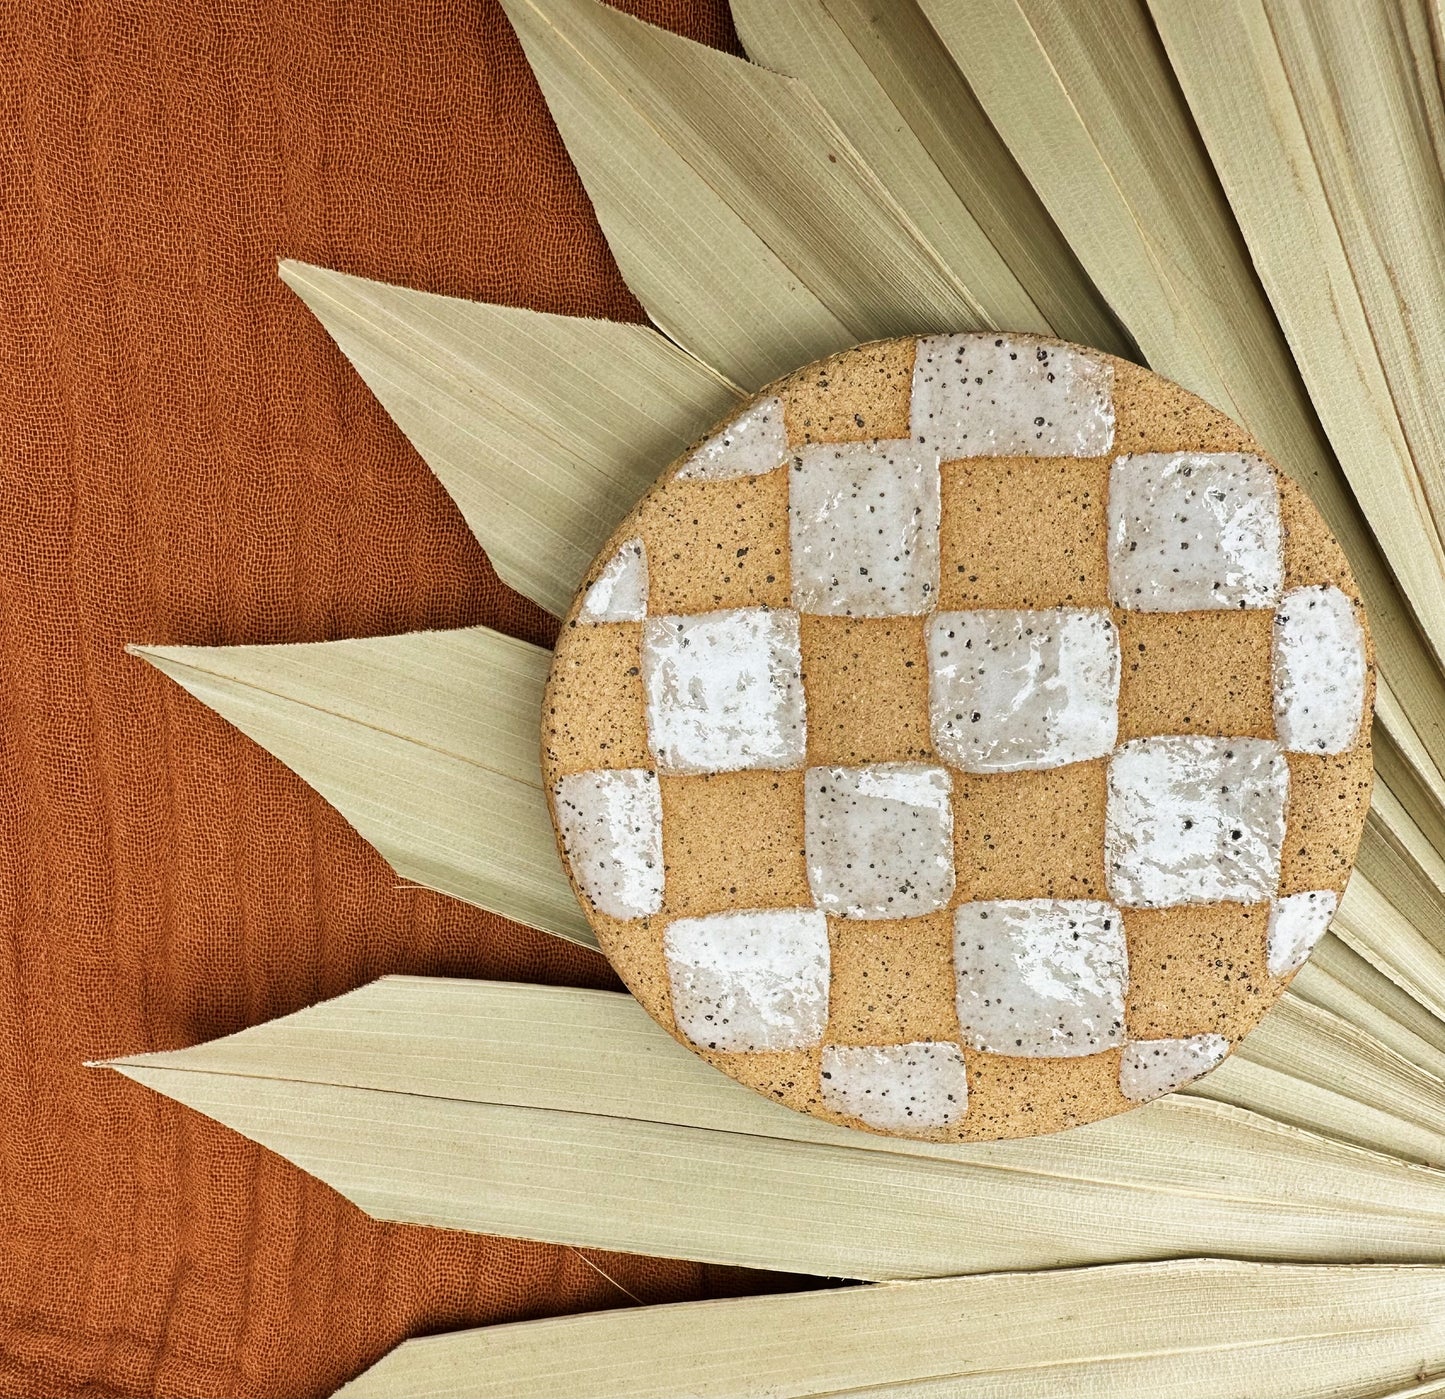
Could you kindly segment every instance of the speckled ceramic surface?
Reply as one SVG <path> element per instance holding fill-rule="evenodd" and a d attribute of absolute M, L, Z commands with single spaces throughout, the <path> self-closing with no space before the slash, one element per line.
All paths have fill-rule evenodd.
<path fill-rule="evenodd" d="M 749 1086 L 799 1110 L 872 1131 L 967 1141 L 1048 1132 L 1134 1107 L 1209 1073 L 1267 1010 L 1328 926 L 1348 877 L 1369 801 L 1372 668 L 1368 628 L 1346 560 L 1309 502 L 1238 425 L 1168 381 L 1102 353 L 1033 337 L 989 333 L 882 342 L 834 356 L 767 388 L 670 467 L 600 554 L 561 632 L 543 714 L 543 766 L 564 861 L 606 953 L 648 1012 L 685 1044 Z"/>

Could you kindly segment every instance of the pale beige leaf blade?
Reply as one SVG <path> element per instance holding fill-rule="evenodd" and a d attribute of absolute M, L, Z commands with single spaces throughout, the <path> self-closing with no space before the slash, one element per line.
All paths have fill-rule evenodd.
<path fill-rule="evenodd" d="M 1087 7 L 1054 6 L 1043 0 L 918 0 L 997 128 L 1097 286 L 1135 337 L 1151 365 L 1248 423 L 1247 407 L 1286 386 L 1287 365 L 1269 309 L 1252 284 L 1201 151 L 1177 99 L 1148 21 L 1132 0 L 1103 0 Z M 1268 382 L 1253 389 L 1236 371 L 1247 359 Z M 1293 432 L 1307 419 L 1295 402 Z"/>
<path fill-rule="evenodd" d="M 1329 1011 L 1348 1023 L 1365 1028 L 1371 1036 L 1439 1081 L 1445 1082 L 1445 1026 L 1427 1008 L 1337 936 L 1326 936 L 1291 983 L 1289 995 Z"/>
<path fill-rule="evenodd" d="M 1331 928 L 1348 945 L 1396 983 L 1438 1018 L 1445 1019 L 1445 957 L 1395 903 L 1401 891 L 1386 892 L 1356 870 L 1342 900 Z"/>
<path fill-rule="evenodd" d="M 851 1147 L 975 1161 L 991 1158 L 983 1146 L 960 1149 L 853 1132 L 775 1105 L 742 1089 L 680 1048 L 629 998 L 609 993 L 391 976 L 351 994 L 270 1023 L 173 1054 L 136 1056 L 117 1063 L 297 1080 L 655 1121 Z M 1445 1160 L 1445 1086 L 1360 1028 L 1327 1011 L 1287 996 L 1220 1069 L 1185 1093 L 1227 1102 L 1320 1134 L 1426 1164 Z M 1074 1135 L 1050 1138 L 1034 1152 L 1020 1144 L 999 1148 L 998 1160 L 1029 1158 L 1060 1173 L 1092 1169 L 1072 1153 L 1081 1139 Z M 1158 1106 L 1090 1130 L 1102 1140 L 1133 1132 L 1138 1148 L 1125 1157 L 1148 1157 L 1160 1131 Z M 1165 1174 L 1160 1183 L 1181 1183 L 1184 1178 Z"/>
<path fill-rule="evenodd" d="M 1389 787 L 1436 851 L 1445 851 L 1445 778 L 1420 740 L 1397 698 L 1381 678 L 1377 676 L 1376 717 L 1379 721 L 1372 735 L 1377 781 Z"/>
<path fill-rule="evenodd" d="M 1367 323 L 1370 340 L 1388 384 L 1392 411 L 1398 420 L 1438 535 L 1445 524 L 1445 408 L 1438 389 L 1439 367 L 1445 356 L 1445 189 L 1438 146 L 1445 134 L 1445 105 L 1431 44 L 1429 0 L 1357 0 L 1347 7 L 1268 0 L 1263 9 Z"/>
<path fill-rule="evenodd" d="M 879 81 L 985 231 L 1061 334 L 1108 349 L 1117 344 L 1126 358 L 1137 358 L 1137 351 L 1076 257 L 915 1 L 881 9 L 869 0 L 827 0 L 829 11 L 862 52 Z"/>
<path fill-rule="evenodd" d="M 1386 781 L 1377 777 L 1370 811 L 1364 831 L 1358 864 L 1372 882 L 1389 890 L 1391 900 L 1435 947 L 1445 949 L 1445 855 L 1416 823 Z"/>
<path fill-rule="evenodd" d="M 857 341 L 939 328 L 974 329 L 990 320 L 978 297 L 936 254 L 808 91 L 797 82 L 635 20 L 596 0 L 503 0 L 628 283 L 662 331 L 743 386 L 754 388 L 808 361 Z"/>
<path fill-rule="evenodd" d="M 558 616 L 564 613 L 590 562 L 621 519 L 666 465 L 739 401 L 740 391 L 649 327 L 536 313 L 423 293 L 288 260 L 279 274 L 313 312 L 452 496 L 502 579 Z"/>
<path fill-rule="evenodd" d="M 452 631 L 300 645 L 217 647 L 138 647 L 135 651 L 292 768 L 340 811 L 403 877 L 586 946 L 596 942 L 562 870 L 542 789 L 537 748 L 542 691 L 551 653 L 481 627 Z"/>
<path fill-rule="evenodd" d="M 1411 608 L 1439 655 L 1445 652 L 1445 583 L 1431 538 L 1422 537 L 1418 513 L 1384 489 L 1374 462 L 1347 458 L 1348 486 L 1299 378 L 1299 374 L 1148 16 L 1136 0 L 1098 0 L 1087 5 L 1057 5 L 1048 0 L 918 0 L 1085 269 L 1153 367 L 1240 419 L 1308 490 L 1349 555 L 1370 611 L 1384 673 L 1436 764 L 1445 764 L 1445 682 L 1417 630 Z M 1208 33 L 1214 32 L 1216 8 L 1202 5 L 1193 11 Z M 1300 276 L 1314 276 L 1310 257 L 1295 257 Z M 1239 150 L 1251 153 L 1259 143 L 1251 138 Z M 1231 99 L 1227 74 L 1219 97 Z M 1395 565 L 1408 605 L 1390 572 Z"/>
<path fill-rule="evenodd" d="M 1445 1167 L 1445 1084 L 1354 1024 L 1288 993 L 1264 1018 L 1220 1069 L 1184 1090 L 1188 1095 L 1232 1104 L 1314 1133 L 1423 1164 Z"/>
<path fill-rule="evenodd" d="M 1445 1367 L 1445 1268 L 1301 1267 L 1194 1260 L 1022 1276 L 999 1275 L 649 1307 L 499 1326 L 408 1341 L 340 1391 L 337 1399 L 551 1399 L 564 1394 L 606 1399 L 721 1399 L 758 1394 L 799 1399 L 836 1395 L 947 1395 L 965 1399 L 1034 1399 L 1045 1394 L 1081 1399 L 1314 1399 L 1369 1399 Z"/>
<path fill-rule="evenodd" d="M 1392 1390 L 1382 1399 L 1438 1399 L 1438 1396 L 1445 1395 L 1445 1376 L 1418 1384 L 1412 1384 L 1406 1389 Z"/>
<path fill-rule="evenodd" d="M 1056 229 L 913 0 L 894 0 L 886 15 L 858 0 L 731 0 L 732 15 L 749 56 L 767 68 L 803 80 L 942 259 L 969 283 L 995 326 L 1057 335 L 1125 355 L 1132 348 Z"/>
<path fill-rule="evenodd" d="M 1283 1126 L 1200 1122 L 1174 1149 L 1202 1153 L 1228 1151 L 1207 1127 L 1238 1128 L 1232 1148 L 1271 1176 L 1248 1198 L 1149 1192 L 1132 1183 L 1053 1181 L 929 1157 L 832 1147 L 630 1120 L 283 1081 L 127 1066 L 122 1072 L 267 1146 L 327 1183 L 376 1218 L 611 1250 L 866 1279 L 953 1275 L 973 1271 L 1061 1267 L 1213 1252 L 1264 1259 L 1424 1261 L 1436 1256 L 1445 1213 L 1445 1179 L 1418 1180 L 1424 1169 L 1312 1138 L 1306 1152 Z M 1260 1149 L 1256 1136 L 1278 1134 L 1275 1152 Z"/>
<path fill-rule="evenodd" d="M 1418 1261 L 1434 1257 L 1445 1212 L 1445 1174 L 1336 1143 L 1222 1104 L 1174 1096 L 1137 1112 L 1051 1137 L 959 1146 L 858 1134 L 782 1109 L 720 1076 L 658 1031 L 628 996 L 396 977 L 339 1000 L 197 1049 L 116 1061 L 113 1067 L 277 1150 L 379 1217 L 587 1246 L 874 1279 L 1214 1254 L 1276 1260 Z"/>
<path fill-rule="evenodd" d="M 1357 857 L 1357 865 L 1338 911 L 1334 927 L 1341 937 L 1440 1018 L 1445 1019 L 1445 858 L 1434 848 L 1384 780 L 1377 778 Z"/>

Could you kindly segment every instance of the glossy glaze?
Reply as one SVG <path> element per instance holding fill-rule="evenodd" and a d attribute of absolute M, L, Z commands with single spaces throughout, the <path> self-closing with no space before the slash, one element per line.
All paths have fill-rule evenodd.
<path fill-rule="evenodd" d="M 1037 1057 L 1072 1057 L 1095 1053 L 1123 1042 L 1128 969 L 1123 920 L 1118 909 L 1103 901 L 1034 899 L 969 902 L 954 910 L 956 1005 L 965 1041 L 977 1049 L 1005 1055 Z"/>
<path fill-rule="evenodd" d="M 805 721 L 797 615 L 791 611 L 749 607 L 681 616 L 649 617 L 644 625 L 641 658 L 649 743 L 661 771 L 689 773 L 760 768 L 785 769 L 802 765 L 805 749 Z"/>
<path fill-rule="evenodd" d="M 830 959 L 826 920 L 821 912 L 809 909 L 730 912 L 672 921 L 667 927 L 664 943 L 673 1010 L 679 1030 L 698 1046 L 723 1051 L 787 1050 L 812 1046 L 821 1040 L 827 1018 Z"/>
<path fill-rule="evenodd" d="M 1119 646 L 1117 632 L 1107 612 L 1065 610 L 1020 611 L 986 610 L 940 613 L 929 627 L 930 719 L 933 742 L 941 755 L 967 772 L 1033 771 L 1103 756 L 1113 748 L 1117 733 Z"/>
<path fill-rule="evenodd" d="M 860 919 L 899 918 L 931 912 L 946 906 L 954 890 L 953 816 L 950 795 L 953 781 L 945 768 L 915 764 L 879 764 L 862 767 L 820 767 L 807 769 L 805 784 L 805 843 L 809 883 L 818 906 L 835 915 Z"/>

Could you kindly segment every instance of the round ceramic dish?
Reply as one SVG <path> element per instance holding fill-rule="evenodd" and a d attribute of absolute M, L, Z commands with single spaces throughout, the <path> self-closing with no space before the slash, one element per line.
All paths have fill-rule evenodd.
<path fill-rule="evenodd" d="M 1124 1110 L 1188 1083 L 1216 1066 L 1277 998 L 1327 926 L 1349 875 L 1369 800 L 1372 657 L 1363 610 L 1346 560 L 1306 496 L 1237 424 L 1171 382 L 1099 351 L 1024 335 L 972 334 L 879 342 L 835 355 L 765 389 L 666 471 L 600 554 L 561 629 L 544 707 L 543 767 L 564 861 L 601 944 L 631 991 L 661 1025 L 728 1075 L 796 1109 L 879 1133 L 982 1140 L 1052 1131 Z"/>

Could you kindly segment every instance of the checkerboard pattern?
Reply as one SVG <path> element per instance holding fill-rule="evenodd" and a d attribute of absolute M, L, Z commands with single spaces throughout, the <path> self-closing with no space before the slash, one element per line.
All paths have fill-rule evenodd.
<path fill-rule="evenodd" d="M 1004 1136 L 1104 1115 L 1179 1087 L 1213 1068 L 1280 990 L 1328 925 L 1348 868 L 1306 888 L 1314 826 L 1295 785 L 1317 805 L 1368 745 L 1369 645 L 1347 568 L 1308 506 L 1226 419 L 1180 434 L 1178 419 L 1211 412 L 1171 385 L 1102 354 L 1026 336 L 955 335 L 866 346 L 797 373 L 687 455 L 634 512 L 599 561 L 557 646 L 544 747 L 556 822 L 571 876 L 620 972 L 656 1017 L 729 1072 L 795 1106 L 872 1130 L 918 1136 Z"/>

